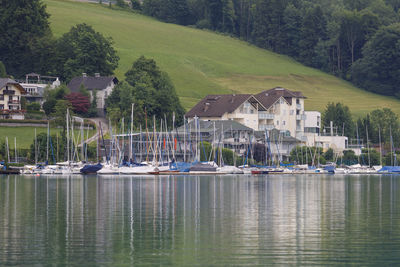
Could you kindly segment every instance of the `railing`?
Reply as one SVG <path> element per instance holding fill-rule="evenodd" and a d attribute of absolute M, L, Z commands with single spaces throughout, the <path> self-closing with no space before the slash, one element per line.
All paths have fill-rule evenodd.
<path fill-rule="evenodd" d="M 275 128 L 275 126 L 273 125 L 259 125 L 259 130 L 262 131 L 267 130 L 271 130 Z"/>
<path fill-rule="evenodd" d="M 15 91 L 13 90 L 4 90 L 3 93 L 5 95 L 14 95 L 15 93 Z"/>
<path fill-rule="evenodd" d="M 19 105 L 20 103 L 20 101 L 18 100 L 9 100 L 8 103 L 10 105 Z"/>
<path fill-rule="evenodd" d="M 306 115 L 302 114 L 298 115 L 296 115 L 296 120 L 306 120 Z"/>
<path fill-rule="evenodd" d="M 274 119 L 275 115 L 276 114 L 266 113 L 259 112 L 258 114 L 258 118 L 261 119 Z"/>
<path fill-rule="evenodd" d="M 301 108 L 302 110 L 302 108 L 301 104 L 296 104 L 296 108 L 300 110 Z"/>

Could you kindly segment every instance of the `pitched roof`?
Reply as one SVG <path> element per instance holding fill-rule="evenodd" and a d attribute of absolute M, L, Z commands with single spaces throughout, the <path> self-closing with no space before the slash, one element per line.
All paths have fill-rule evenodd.
<path fill-rule="evenodd" d="M 271 107 L 279 98 L 284 97 L 287 102 L 291 105 L 292 103 L 292 98 L 307 98 L 300 92 L 291 91 L 289 90 L 284 88 L 278 87 L 272 89 L 264 91 L 254 96 L 267 108 Z"/>
<path fill-rule="evenodd" d="M 200 132 L 213 132 L 214 130 L 214 124 L 216 132 L 220 132 L 223 129 L 225 133 L 226 132 L 233 131 L 253 131 L 253 129 L 246 126 L 236 121 L 232 120 L 217 120 L 209 121 L 199 120 Z M 187 131 L 190 126 L 193 132 L 194 131 L 196 122 L 193 120 L 187 125 L 186 124 L 186 129 Z M 184 131 L 185 126 L 181 126 L 180 128 L 179 126 L 179 131 Z"/>
<path fill-rule="evenodd" d="M 12 79 L 8 78 L 0 78 L 0 89 L 1 89 L 8 84 L 10 84 L 14 85 L 20 90 L 22 94 L 25 94 L 26 92 L 24 89 L 19 83 Z"/>
<path fill-rule="evenodd" d="M 79 77 L 75 77 L 69 82 L 68 87 L 71 91 L 72 92 L 78 92 L 80 88 L 81 84 L 83 84 L 88 90 L 92 90 L 96 89 L 98 90 L 102 90 L 108 87 L 113 80 L 115 84 L 119 82 L 117 78 L 113 76 L 109 77 L 85 77 L 81 76 Z"/>
<path fill-rule="evenodd" d="M 228 95 L 209 95 L 205 97 L 196 105 L 188 112 L 186 113 L 186 117 L 196 117 L 194 116 L 202 117 L 220 117 L 226 113 L 230 113 L 234 111 L 242 104 L 247 100 L 253 100 L 250 102 L 258 102 L 258 100 L 254 98 L 251 94 L 232 94 Z"/>

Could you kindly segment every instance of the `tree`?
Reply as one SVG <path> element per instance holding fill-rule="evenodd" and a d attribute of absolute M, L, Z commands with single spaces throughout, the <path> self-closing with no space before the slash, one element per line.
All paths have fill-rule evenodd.
<path fill-rule="evenodd" d="M 47 37 L 51 36 L 51 33 L 48 19 L 49 15 L 46 11 L 46 7 L 41 0 L 12 0 L 14 1 L 1 0 L 0 18 L 0 58 L 7 68 L 8 72 L 16 76 L 21 76 L 36 69 L 40 68 L 36 61 L 31 58 L 43 57 L 48 51 L 34 49 L 36 45 L 40 47 L 40 43 L 48 41 Z M 43 54 L 38 55 L 37 53 Z"/>
<path fill-rule="evenodd" d="M 6 70 L 5 66 L 1 60 L 0 63 L 0 78 L 6 78 L 7 76 Z"/>
<path fill-rule="evenodd" d="M 92 90 L 92 99 L 88 112 L 88 116 L 91 117 L 96 117 L 97 115 L 97 90 Z"/>
<path fill-rule="evenodd" d="M 49 116 L 55 111 L 55 105 L 57 104 L 57 100 L 55 99 L 50 99 L 45 102 L 44 102 L 42 107 L 46 115 Z"/>
<path fill-rule="evenodd" d="M 299 42 L 301 38 L 300 32 L 301 26 L 301 22 L 302 18 L 301 15 L 301 11 L 292 4 L 289 4 L 284 11 L 283 17 L 284 25 L 284 36 L 285 40 L 284 41 L 285 47 L 284 52 L 289 55 L 295 57 L 299 56 Z"/>
<path fill-rule="evenodd" d="M 321 7 L 319 5 L 308 10 L 303 18 L 301 30 L 301 39 L 299 42 L 300 54 L 300 58 L 302 62 L 309 66 L 313 66 L 313 60 L 315 56 L 315 48 L 319 41 L 327 39 L 326 28 L 326 20 Z"/>
<path fill-rule="evenodd" d="M 90 106 L 89 96 L 83 94 L 79 92 L 73 92 L 75 93 L 71 93 L 65 96 L 65 99 L 69 101 L 71 104 L 74 112 L 79 114 L 84 115 L 87 113 Z"/>
<path fill-rule="evenodd" d="M 131 6 L 133 10 L 138 10 L 138 11 L 142 10 L 141 2 L 138 0 L 131 0 Z"/>
<path fill-rule="evenodd" d="M 345 136 L 350 137 L 354 136 L 354 124 L 350 110 L 348 107 L 341 103 L 328 103 L 322 117 L 323 121 L 322 123 L 324 127 L 330 127 L 330 122 L 332 121 L 334 127 L 337 127 L 338 134 L 342 134 L 343 130 Z"/>
<path fill-rule="evenodd" d="M 355 62 L 352 68 L 352 78 L 355 83 L 366 90 L 381 94 L 400 97 L 400 24 L 395 24 L 379 29 L 375 35 L 366 44 L 363 49 L 363 57 Z"/>
<path fill-rule="evenodd" d="M 103 75 L 111 75 L 118 65 L 119 58 L 116 51 L 112 46 L 113 42 L 111 38 L 104 37 L 101 33 L 97 32 L 90 26 L 86 24 L 79 24 L 71 28 L 69 32 L 64 34 L 57 42 L 58 57 L 57 58 L 57 68 L 63 79 L 68 80 L 75 76 L 85 73 L 92 75 L 96 73 L 100 73 Z"/>
<path fill-rule="evenodd" d="M 27 110 L 30 111 L 40 111 L 40 104 L 38 102 L 34 102 L 27 105 Z"/>
<path fill-rule="evenodd" d="M 127 5 L 124 0 L 116 0 L 116 5 L 122 8 L 128 7 L 127 6 Z"/>
<path fill-rule="evenodd" d="M 390 144 L 392 138 L 395 146 L 399 145 L 400 139 L 399 141 L 400 135 L 399 118 L 392 110 L 387 108 L 382 108 L 384 109 L 379 109 L 375 110 L 370 113 L 370 127 L 368 128 L 369 132 L 369 138 L 375 143 L 379 143 L 379 130 L 380 128 L 381 140 L 383 143 Z"/>
<path fill-rule="evenodd" d="M 69 94 L 69 88 L 65 85 L 63 84 L 58 87 L 54 89 L 47 87 L 44 92 L 44 98 L 45 102 L 43 103 L 42 107 L 45 112 L 46 115 L 49 116 L 54 112 L 55 112 L 55 107 L 57 103 L 57 100 L 63 100 L 65 96 L 65 95 Z"/>
<path fill-rule="evenodd" d="M 172 124 L 173 112 L 176 116 L 176 123 L 180 125 L 183 121 L 184 110 L 175 91 L 175 89 L 167 73 L 160 70 L 153 59 L 148 59 L 143 56 L 134 62 L 132 66 L 126 73 L 126 81 L 117 85 L 107 100 L 107 113 L 110 110 L 119 109 L 122 116 L 126 118 L 125 122 L 130 120 L 131 108 L 133 102 L 135 105 L 135 123 L 139 123 L 143 124 L 145 119 L 145 113 L 151 118 L 153 115 L 160 119 L 166 116 L 170 125 Z"/>

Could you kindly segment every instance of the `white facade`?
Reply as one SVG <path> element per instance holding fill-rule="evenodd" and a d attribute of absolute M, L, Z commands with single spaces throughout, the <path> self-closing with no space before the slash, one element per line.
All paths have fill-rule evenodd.
<path fill-rule="evenodd" d="M 334 150 L 334 152 L 338 154 L 342 154 L 344 150 L 348 148 L 348 137 L 344 136 L 340 136 L 336 134 L 332 131 L 328 133 L 322 133 L 320 129 L 321 129 L 321 113 L 317 111 L 305 111 L 306 116 L 304 136 L 306 137 L 306 146 L 314 146 L 321 147 L 325 151 L 330 148 Z M 333 124 L 330 128 L 333 129 Z"/>
<path fill-rule="evenodd" d="M 112 91 L 115 86 L 115 84 L 112 80 L 109 85 L 104 89 L 100 90 L 96 90 L 97 104 L 97 109 L 102 110 L 105 108 L 105 102 L 108 97 L 112 92 Z M 91 89 L 90 91 L 91 100 L 92 102 L 93 97 L 93 93 Z"/>
<path fill-rule="evenodd" d="M 201 120 L 207 121 L 228 120 L 233 120 L 238 122 L 250 128 L 257 130 L 259 121 L 258 120 L 258 113 L 257 108 L 256 108 L 247 100 L 242 104 L 237 108 L 237 109 L 230 113 L 226 112 L 220 117 L 197 117 Z M 194 120 L 194 118 L 188 118 L 189 123 L 190 122 Z"/>
<path fill-rule="evenodd" d="M 258 130 L 270 130 L 274 128 L 286 133 L 287 133 L 291 136 L 301 140 L 303 139 L 304 127 L 304 122 L 306 117 L 304 113 L 304 98 L 292 98 L 292 104 L 289 103 L 284 97 L 280 97 L 266 112 L 259 112 L 259 125 Z"/>
<path fill-rule="evenodd" d="M 24 119 L 24 114 L 21 108 L 21 96 L 25 94 L 24 90 L 19 84 L 12 80 L 6 84 L 0 89 L 0 118 L 9 119 Z"/>

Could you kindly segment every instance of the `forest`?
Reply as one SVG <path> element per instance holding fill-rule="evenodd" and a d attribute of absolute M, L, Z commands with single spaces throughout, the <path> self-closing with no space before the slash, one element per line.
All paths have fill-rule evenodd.
<path fill-rule="evenodd" d="M 289 56 L 308 66 L 314 67 L 347 80 L 366 90 L 385 95 L 400 97 L 400 30 L 399 17 L 400 0 L 146 0 L 140 5 L 137 0 L 132 0 L 132 8 L 137 9 L 146 14 L 157 18 L 162 21 L 206 29 L 237 37 L 259 47 Z"/>

